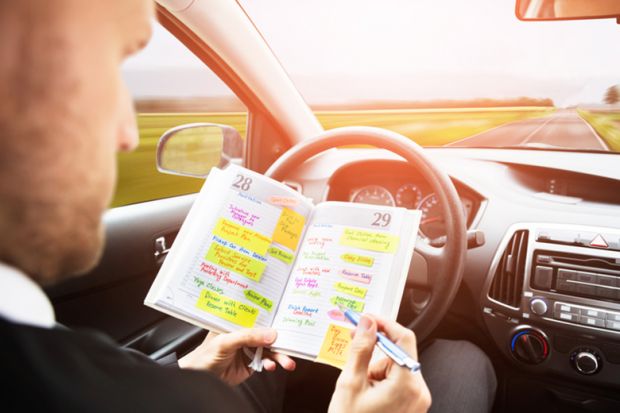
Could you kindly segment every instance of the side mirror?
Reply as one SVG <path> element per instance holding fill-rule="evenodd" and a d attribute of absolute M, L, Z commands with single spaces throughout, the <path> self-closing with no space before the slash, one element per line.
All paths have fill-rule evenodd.
<path fill-rule="evenodd" d="M 179 126 L 168 130 L 159 138 L 156 157 L 158 170 L 163 173 L 202 178 L 206 177 L 213 166 L 223 167 L 231 163 L 242 164 L 243 158 L 244 142 L 237 130 L 229 126 L 209 123 L 194 123 Z"/>
<path fill-rule="evenodd" d="M 519 19 L 524 21 L 549 20 L 573 20 L 592 19 L 611 18 L 620 19 L 620 3 L 616 0 L 516 0 L 516 14 Z"/>

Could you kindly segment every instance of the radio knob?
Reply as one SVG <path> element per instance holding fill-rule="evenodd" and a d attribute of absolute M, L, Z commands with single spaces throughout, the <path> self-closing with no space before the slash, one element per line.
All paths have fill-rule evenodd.
<path fill-rule="evenodd" d="M 590 375 L 594 374 L 599 371 L 600 367 L 600 357 L 588 350 L 584 350 L 582 351 L 576 351 L 571 358 L 573 363 L 574 368 L 580 373 L 586 375 Z"/>
<path fill-rule="evenodd" d="M 535 298 L 531 300 L 530 304 L 530 308 L 533 313 L 537 315 L 542 316 L 547 312 L 548 308 L 547 304 L 544 299 L 540 298 Z"/>

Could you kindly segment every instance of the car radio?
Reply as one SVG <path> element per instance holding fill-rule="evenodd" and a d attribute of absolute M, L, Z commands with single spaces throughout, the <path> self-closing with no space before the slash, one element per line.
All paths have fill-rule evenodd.
<path fill-rule="evenodd" d="M 577 225 L 524 223 L 513 225 L 502 241 L 490 267 L 483 298 L 483 317 L 496 342 L 511 357 L 521 363 L 541 366 L 538 368 L 565 373 L 572 366 L 573 374 L 595 376 L 603 383 L 612 382 L 620 366 L 620 228 L 606 228 Z M 605 362 L 609 367 L 602 369 Z"/>

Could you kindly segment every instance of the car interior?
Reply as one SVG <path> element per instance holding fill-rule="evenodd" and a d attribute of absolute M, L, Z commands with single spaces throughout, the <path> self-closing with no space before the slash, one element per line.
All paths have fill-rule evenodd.
<path fill-rule="evenodd" d="M 422 147 L 395 132 L 375 127 L 355 126 L 325 130 L 252 20 L 238 2 L 223 0 L 157 0 L 157 21 L 208 67 L 233 91 L 248 110 L 243 150 L 232 156 L 246 167 L 286 183 L 316 203 L 334 201 L 388 204 L 422 211 L 422 221 L 397 321 L 415 331 L 421 349 L 437 338 L 467 340 L 479 346 L 491 360 L 499 382 L 493 411 L 600 412 L 620 410 L 620 157 L 615 151 L 563 150 L 544 145 L 525 147 L 458 146 Z M 106 245 L 101 262 L 90 274 L 47 288 L 59 322 L 73 328 L 93 328 L 104 331 L 122 345 L 140 351 L 157 360 L 173 353 L 182 356 L 202 341 L 207 331 L 145 307 L 143 301 L 196 195 L 188 194 L 116 207 L 105 213 Z M 339 371 L 332 367 L 299 360 L 297 370 L 288 377 L 284 411 L 326 411 Z M 538 2 L 517 1 L 512 17 L 528 25 L 559 23 L 528 21 L 587 18 L 596 16 L 552 14 L 548 8 L 531 6 Z M 617 17 L 620 12 L 604 12 L 595 17 Z"/>

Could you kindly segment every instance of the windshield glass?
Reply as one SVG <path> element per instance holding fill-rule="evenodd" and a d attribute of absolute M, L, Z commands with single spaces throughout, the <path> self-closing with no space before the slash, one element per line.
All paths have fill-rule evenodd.
<path fill-rule="evenodd" d="M 620 41 L 620 28 L 614 19 L 552 22 L 522 22 L 515 17 L 515 1 L 479 0 L 389 0 L 377 1 L 353 0 L 297 2 L 283 0 L 243 1 L 242 4 L 288 72 L 294 82 L 326 128 L 351 124 L 379 126 L 401 132 L 425 146 L 512 147 L 620 152 L 620 109 L 619 105 L 620 55 L 616 49 Z"/>

